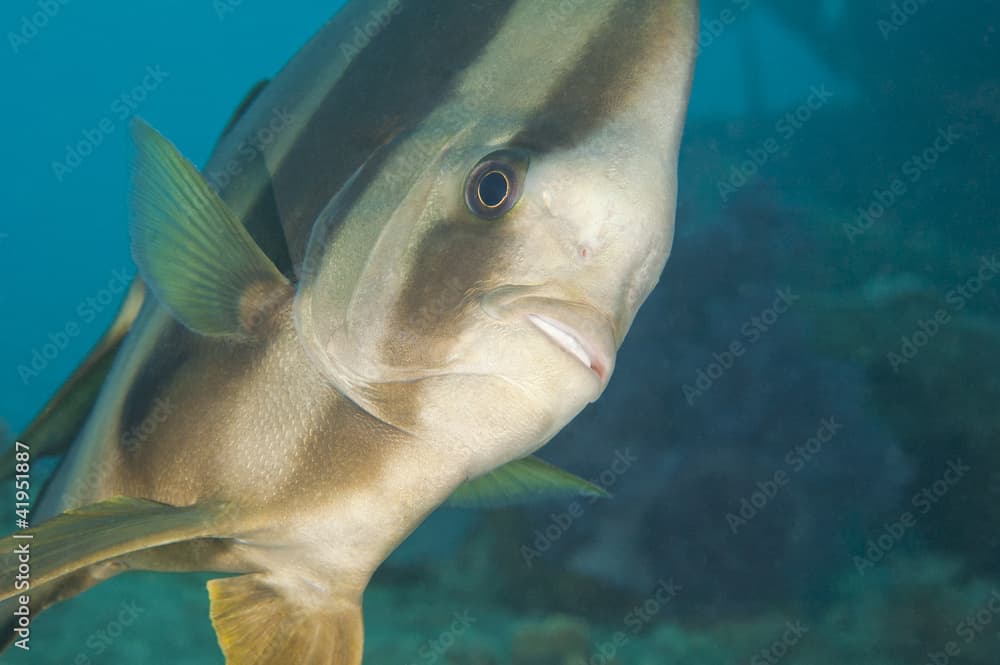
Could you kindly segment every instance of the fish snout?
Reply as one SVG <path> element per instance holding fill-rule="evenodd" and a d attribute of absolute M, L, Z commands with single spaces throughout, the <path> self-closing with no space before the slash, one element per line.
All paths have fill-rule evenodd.
<path fill-rule="evenodd" d="M 602 391 L 607 386 L 614 369 L 618 345 L 618 339 L 612 319 L 588 301 L 577 298 L 553 296 L 543 287 L 529 287 L 505 286 L 491 291 L 484 295 L 481 302 L 485 312 L 493 319 L 518 324 L 528 324 L 531 329 L 548 339 L 555 347 L 575 359 L 584 368 L 592 372 L 599 382 Z"/>

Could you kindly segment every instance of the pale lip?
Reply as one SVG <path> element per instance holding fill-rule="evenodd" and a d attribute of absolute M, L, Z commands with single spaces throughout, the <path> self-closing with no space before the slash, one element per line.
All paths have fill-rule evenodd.
<path fill-rule="evenodd" d="M 508 285 L 491 290 L 482 296 L 481 304 L 486 314 L 494 319 L 507 322 L 530 323 L 532 327 L 545 336 L 553 345 L 579 362 L 582 366 L 591 371 L 599 383 L 602 391 L 607 385 L 614 368 L 618 345 L 614 326 L 609 318 L 598 308 L 584 299 L 560 292 L 557 288 L 546 286 L 528 286 Z"/>
<path fill-rule="evenodd" d="M 575 358 L 583 365 L 595 373 L 603 385 L 607 382 L 610 365 L 610 361 L 606 352 L 601 349 L 599 345 L 566 323 L 545 315 L 531 313 L 526 316 L 529 321 L 559 347 Z"/>

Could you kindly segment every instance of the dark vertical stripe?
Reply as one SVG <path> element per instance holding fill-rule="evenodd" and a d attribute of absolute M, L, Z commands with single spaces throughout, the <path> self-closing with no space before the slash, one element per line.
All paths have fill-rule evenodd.
<path fill-rule="evenodd" d="M 293 278 L 294 270 L 282 227 L 273 184 L 270 180 L 262 156 L 259 151 L 247 168 L 247 172 L 258 172 L 257 181 L 263 183 L 261 187 L 255 191 L 255 196 L 249 208 L 243 215 L 243 222 L 256 243 L 274 263 L 278 269 L 288 277 Z"/>
<path fill-rule="evenodd" d="M 260 141 L 253 136 L 242 136 L 238 145 L 225 147 L 224 142 L 265 91 L 270 82 L 265 80 L 257 83 L 250 91 L 235 110 L 216 144 L 213 154 L 213 160 L 221 160 L 221 164 L 210 161 L 205 174 L 210 183 L 218 188 L 224 199 L 229 195 L 231 188 L 239 189 L 245 182 L 254 183 L 252 198 L 245 210 L 241 210 L 241 220 L 255 242 L 286 276 L 294 275 L 272 185 Z"/>
<path fill-rule="evenodd" d="M 619 0 L 609 19 L 585 47 L 581 58 L 554 88 L 546 100 L 517 136 L 514 143 L 540 151 L 568 148 L 580 143 L 625 104 L 636 85 L 642 81 L 642 65 L 648 58 L 667 55 L 669 33 L 664 24 L 679 4 L 666 0 Z M 571 28 L 571 22 L 567 22 L 567 29 Z"/>
<path fill-rule="evenodd" d="M 119 437 L 131 432 L 140 431 L 152 412 L 156 407 L 156 398 L 167 393 L 167 388 L 189 360 L 191 348 L 198 342 L 197 336 L 175 321 L 171 320 L 166 326 L 156 332 L 157 337 L 155 352 L 145 357 L 129 386 L 121 406 Z M 158 306 L 153 295 L 144 304 L 145 319 L 152 316 L 154 306 Z M 120 448 L 124 443 L 120 438 L 117 443 Z"/>
<path fill-rule="evenodd" d="M 244 215 L 244 222 L 254 239 L 283 272 L 291 276 L 293 262 L 301 262 L 316 217 L 353 174 L 392 135 L 416 125 L 435 108 L 470 62 L 474 61 L 503 24 L 514 0 L 491 0 L 473 3 L 466 0 L 410 0 L 393 16 L 389 0 L 377 0 L 369 5 L 378 10 L 390 9 L 391 21 L 357 54 L 306 125 L 272 179 L 268 179 L 262 151 L 254 149 L 249 163 L 241 163 L 241 152 L 232 158 L 242 169 L 241 176 L 264 183 Z M 128 431 L 143 424 L 156 399 L 187 361 L 187 350 L 197 342 L 183 327 L 171 323 L 164 332 L 156 355 L 146 358 L 122 407 L 121 431 Z M 343 58 L 365 26 L 342 12 L 325 29 L 341 35 L 343 40 L 330 40 L 328 53 L 309 52 L 307 57 Z M 349 192 L 349 199 L 363 194 L 369 178 L 378 173 L 378 159 Z M 261 85 L 237 112 L 234 121 L 244 114 L 249 105 L 260 99 Z M 279 219 L 286 232 L 280 237 Z M 280 107 L 280 99 L 269 102 Z M 284 82 L 278 77 L 275 88 Z"/>
<path fill-rule="evenodd" d="M 409 0 L 355 57 L 307 123 L 274 175 L 274 185 L 292 257 L 296 264 L 302 260 L 314 220 L 332 198 L 375 150 L 387 143 L 394 136 L 419 124 L 451 90 L 463 70 L 474 61 L 502 27 L 506 17 L 515 4 L 514 0 L 432 0 Z M 330 58 L 342 58 L 363 26 L 350 25 L 342 13 L 330 28 L 345 36 L 346 42 L 331 42 Z"/>
<path fill-rule="evenodd" d="M 172 319 L 165 327 L 156 333 L 159 337 L 156 347 L 156 352 L 145 357 L 123 401 L 120 419 L 122 432 L 134 431 L 148 421 L 151 411 L 156 408 L 156 397 L 165 393 L 166 389 L 188 361 L 190 348 L 199 342 L 197 336 Z M 262 185 L 255 192 L 255 197 L 243 217 L 243 222 L 256 243 L 285 275 L 291 277 L 294 273 L 280 222 L 272 185 L 269 181 L 262 151 L 254 150 L 252 160 L 240 166 L 243 176 Z M 234 117 L 233 122 L 243 113 L 251 100 L 247 99 Z M 151 308 L 156 299 L 149 298 L 145 307 Z"/>

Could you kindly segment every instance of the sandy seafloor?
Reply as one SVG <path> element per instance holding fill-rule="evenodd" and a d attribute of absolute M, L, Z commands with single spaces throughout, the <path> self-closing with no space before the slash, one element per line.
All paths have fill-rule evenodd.
<path fill-rule="evenodd" d="M 484 601 L 473 592 L 436 583 L 408 583 L 401 587 L 376 583 L 368 592 L 365 613 L 367 628 L 366 663 L 392 665 L 443 663 L 457 665 L 570 665 L 614 663 L 622 665 L 662 665 L 681 662 L 703 665 L 759 664 L 826 665 L 857 663 L 876 665 L 920 665 L 933 662 L 974 663 L 995 663 L 996 626 L 993 621 L 996 593 L 985 580 L 954 588 L 949 579 L 955 568 L 941 562 L 903 563 L 892 573 L 908 578 L 875 591 L 845 588 L 843 602 L 816 616 L 780 612 L 712 625 L 686 625 L 658 618 L 646 624 L 642 617 L 654 616 L 658 606 L 639 599 L 617 621 L 589 620 L 580 613 L 522 613 Z M 3 662 L 87 665 L 93 663 L 170 663 L 176 665 L 207 665 L 223 663 L 210 624 L 203 576 L 134 574 L 115 580 L 48 613 L 36 623 L 29 653 L 14 651 Z M 916 643 L 930 636 L 915 632 L 893 635 L 907 620 L 930 609 L 961 613 L 968 624 L 954 635 L 940 634 L 941 649 L 919 657 Z M 907 631 L 936 630 L 924 619 L 906 626 Z M 948 642 L 954 643 L 957 656 L 945 656 Z"/>

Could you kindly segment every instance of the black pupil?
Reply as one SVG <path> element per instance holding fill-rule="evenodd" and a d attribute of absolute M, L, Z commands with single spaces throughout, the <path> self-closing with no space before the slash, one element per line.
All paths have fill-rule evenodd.
<path fill-rule="evenodd" d="M 483 204 L 490 208 L 495 208 L 504 203 L 508 196 L 509 192 L 509 184 L 507 178 L 501 173 L 497 171 L 492 171 L 484 176 L 481 180 L 479 186 L 479 197 Z"/>

